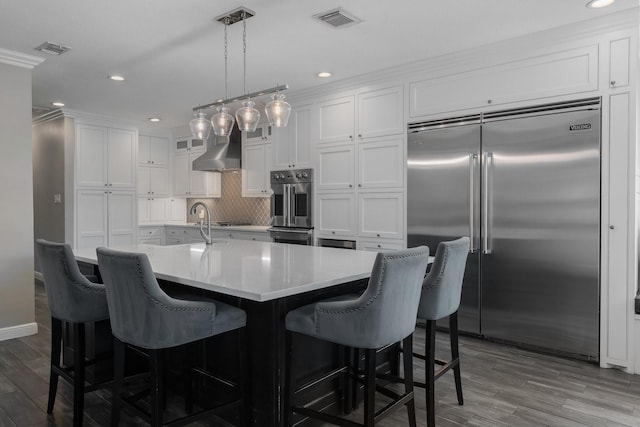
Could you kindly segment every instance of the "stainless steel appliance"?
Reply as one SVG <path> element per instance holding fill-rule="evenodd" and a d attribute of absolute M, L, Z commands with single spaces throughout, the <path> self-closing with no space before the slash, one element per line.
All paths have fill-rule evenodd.
<path fill-rule="evenodd" d="M 438 242 L 468 234 L 472 242 L 464 282 L 459 324 L 461 330 L 494 338 L 591 359 L 599 359 L 599 349 L 600 108 L 599 97 L 585 100 L 411 124 L 408 131 L 408 170 L 407 174 L 408 246 L 427 245 L 434 251 Z"/>
<path fill-rule="evenodd" d="M 313 196 L 313 189 L 312 185 L 313 175 L 313 169 L 301 169 L 295 170 L 271 171 L 270 178 L 272 192 L 271 201 L 271 223 L 270 234 L 274 242 L 279 242 L 309 245 L 313 245 L 313 208 L 312 204 Z"/>

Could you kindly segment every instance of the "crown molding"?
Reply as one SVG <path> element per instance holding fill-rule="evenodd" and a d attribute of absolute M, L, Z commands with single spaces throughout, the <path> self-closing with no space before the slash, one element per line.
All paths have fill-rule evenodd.
<path fill-rule="evenodd" d="M 32 69 L 46 60 L 43 58 L 18 52 L 0 48 L 0 63 L 19 67 L 23 68 Z"/>

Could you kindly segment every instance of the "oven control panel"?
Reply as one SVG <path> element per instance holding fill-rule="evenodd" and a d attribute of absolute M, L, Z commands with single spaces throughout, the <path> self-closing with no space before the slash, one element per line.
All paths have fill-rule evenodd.
<path fill-rule="evenodd" d="M 277 184 L 281 183 L 283 184 L 300 183 L 308 183 L 312 182 L 313 173 L 313 169 L 300 169 L 296 170 L 290 170 L 272 171 L 270 174 L 270 180 L 271 184 Z"/>

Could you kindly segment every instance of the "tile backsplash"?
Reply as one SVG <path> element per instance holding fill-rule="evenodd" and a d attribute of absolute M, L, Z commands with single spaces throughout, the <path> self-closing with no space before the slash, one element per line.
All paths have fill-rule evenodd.
<path fill-rule="evenodd" d="M 212 221 L 230 221 L 238 223 L 245 223 L 253 225 L 269 225 L 270 217 L 270 198 L 242 197 L 242 175 L 240 171 L 222 171 L 221 178 L 221 198 L 187 199 L 187 209 L 193 205 L 197 201 L 203 202 L 209 208 L 212 217 Z M 189 215 L 187 211 L 187 222 L 197 222 L 197 215 Z"/>

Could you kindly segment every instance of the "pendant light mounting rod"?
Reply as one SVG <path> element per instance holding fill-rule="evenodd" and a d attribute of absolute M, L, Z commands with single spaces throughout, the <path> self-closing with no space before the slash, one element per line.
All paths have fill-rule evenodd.
<path fill-rule="evenodd" d="M 223 24 L 227 21 L 227 25 L 232 25 L 236 23 L 250 18 L 254 16 L 255 12 L 243 6 L 242 6 L 231 11 L 219 16 L 214 19 Z"/>
<path fill-rule="evenodd" d="M 209 104 L 203 105 L 198 106 L 193 108 L 193 112 L 194 111 L 202 110 L 218 106 L 224 104 L 228 104 L 239 101 L 244 100 L 247 98 L 253 98 L 257 97 L 271 94 L 288 89 L 289 89 L 289 84 L 283 84 L 267 89 L 255 92 L 248 94 L 244 94 L 237 97 L 220 100 Z"/>

